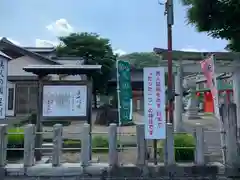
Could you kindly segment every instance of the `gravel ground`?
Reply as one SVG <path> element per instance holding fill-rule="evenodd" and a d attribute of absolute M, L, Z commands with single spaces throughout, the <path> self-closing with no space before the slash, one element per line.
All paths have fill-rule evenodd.
<path fill-rule="evenodd" d="M 132 148 L 130 149 L 124 150 L 118 153 L 118 157 L 120 161 L 120 163 L 125 164 L 133 163 L 134 164 L 136 163 L 137 157 L 136 148 Z M 62 154 L 61 162 L 64 163 L 76 163 L 81 162 L 81 154 L 77 152 L 74 153 L 70 152 L 66 152 Z M 93 152 L 92 157 L 93 162 L 108 162 L 108 153 L 94 153 Z"/>

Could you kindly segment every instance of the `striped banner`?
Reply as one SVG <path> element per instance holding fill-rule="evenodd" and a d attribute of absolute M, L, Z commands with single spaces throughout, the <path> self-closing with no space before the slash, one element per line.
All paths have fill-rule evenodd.
<path fill-rule="evenodd" d="M 211 91 L 214 103 L 214 111 L 217 118 L 220 119 L 219 108 L 219 99 L 218 95 L 217 84 L 214 66 L 214 55 L 211 55 L 209 58 L 205 59 L 204 60 L 200 62 L 202 71 L 207 81 L 207 86 Z"/>

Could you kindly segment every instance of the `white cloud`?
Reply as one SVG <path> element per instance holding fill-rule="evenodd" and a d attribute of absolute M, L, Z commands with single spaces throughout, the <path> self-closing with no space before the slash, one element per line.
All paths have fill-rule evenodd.
<path fill-rule="evenodd" d="M 117 55 L 121 56 L 127 54 L 126 52 L 120 49 L 114 49 L 113 51 L 115 55 Z"/>
<path fill-rule="evenodd" d="M 180 51 L 194 52 L 207 52 L 207 50 L 205 49 L 197 49 L 190 46 L 189 46 L 185 48 L 180 49 L 182 50 Z"/>
<path fill-rule="evenodd" d="M 58 20 L 57 20 L 54 22 L 46 26 L 46 28 L 50 31 L 54 33 L 54 35 L 59 36 L 66 36 L 73 32 L 74 32 L 74 28 L 70 25 L 66 19 L 60 19 Z"/>
<path fill-rule="evenodd" d="M 17 41 L 10 38 L 8 38 L 6 39 L 12 42 L 12 43 L 18 46 L 22 45 Z M 1 40 L 3 37 L 0 37 Z"/>
<path fill-rule="evenodd" d="M 66 36 L 73 32 L 74 32 L 74 28 L 70 25 L 66 19 L 60 19 L 46 26 L 47 30 L 48 30 L 54 34 L 56 36 Z M 52 41 L 40 39 L 36 39 L 35 44 L 36 47 L 55 47 L 60 43 L 57 41 Z"/>
<path fill-rule="evenodd" d="M 55 47 L 60 43 L 56 42 L 55 42 L 47 40 L 36 39 L 35 44 L 36 47 Z"/>

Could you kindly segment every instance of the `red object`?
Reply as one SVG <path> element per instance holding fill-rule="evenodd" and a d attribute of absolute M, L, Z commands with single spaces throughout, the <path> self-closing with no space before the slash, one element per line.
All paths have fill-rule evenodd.
<path fill-rule="evenodd" d="M 210 113 L 208 112 L 214 112 L 214 107 L 213 98 L 211 94 L 212 93 L 207 92 L 205 93 L 204 94 L 204 112 Z"/>
<path fill-rule="evenodd" d="M 196 95 L 199 96 L 200 96 L 200 93 L 198 91 Z"/>
<path fill-rule="evenodd" d="M 204 112 L 210 113 L 214 113 L 214 103 L 213 99 L 212 94 L 211 92 L 205 92 L 204 95 Z M 226 90 L 226 94 L 227 102 L 229 103 L 231 100 L 230 96 L 232 95 L 233 91 L 234 90 Z M 224 91 L 218 91 L 219 94 Z"/>

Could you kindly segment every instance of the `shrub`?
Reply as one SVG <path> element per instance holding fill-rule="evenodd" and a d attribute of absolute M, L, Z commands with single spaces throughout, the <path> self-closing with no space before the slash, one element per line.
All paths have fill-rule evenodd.
<path fill-rule="evenodd" d="M 175 135 L 174 139 L 175 153 L 175 160 L 178 161 L 194 161 L 195 153 L 195 142 L 194 137 L 190 134 L 177 134 L 179 135 Z"/>
<path fill-rule="evenodd" d="M 108 152 L 109 143 L 107 138 L 102 136 L 96 136 L 92 138 L 92 152 Z"/>
<path fill-rule="evenodd" d="M 12 129 L 8 129 L 8 133 L 9 133 L 7 136 L 8 142 L 7 147 L 10 148 L 24 148 L 24 130 L 21 128 L 10 128 Z M 23 150 L 8 150 L 7 153 L 7 158 L 9 159 L 14 158 L 18 158 L 23 157 L 23 152 L 24 154 Z M 10 134 L 13 133 L 15 134 Z M 17 134 L 18 133 L 20 134 Z"/>
<path fill-rule="evenodd" d="M 187 162 L 194 161 L 195 146 L 195 142 L 194 137 L 190 134 L 175 134 L 174 137 L 175 161 L 178 162 Z M 163 142 L 160 142 L 158 145 L 158 152 L 160 156 L 161 157 L 162 157 L 164 153 L 163 152 Z"/>
<path fill-rule="evenodd" d="M 67 140 L 64 140 L 63 144 L 63 148 L 81 148 L 81 141 L 79 140 L 65 139 Z"/>
<path fill-rule="evenodd" d="M 99 136 L 93 136 L 92 139 L 92 152 L 97 153 L 104 153 L 108 152 L 109 143 L 107 137 Z M 64 140 L 63 141 L 63 148 L 81 148 L 81 142 L 80 140 L 70 139 L 66 139 Z M 48 139 L 46 140 L 48 141 L 44 140 L 46 142 L 53 142 Z M 67 150 L 70 151 L 77 151 L 75 150 Z"/>

